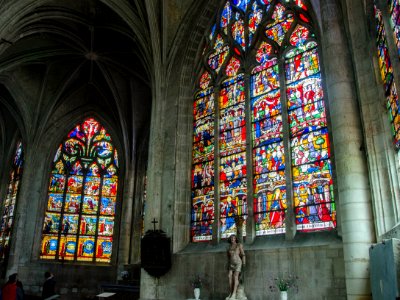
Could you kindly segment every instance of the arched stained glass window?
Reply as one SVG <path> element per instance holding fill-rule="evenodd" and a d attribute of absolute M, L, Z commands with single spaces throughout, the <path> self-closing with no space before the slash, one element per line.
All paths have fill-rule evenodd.
<path fill-rule="evenodd" d="M 253 223 L 257 235 L 284 234 L 287 222 L 296 223 L 298 231 L 311 231 L 336 228 L 336 213 L 333 192 L 332 172 L 324 93 L 322 86 L 317 42 L 306 2 L 301 0 L 278 1 L 264 0 L 232 0 L 226 1 L 208 35 L 203 53 L 205 63 L 200 73 L 194 103 L 194 128 L 192 182 L 192 216 L 191 235 L 194 242 L 212 239 L 213 230 L 219 230 L 218 236 L 225 238 L 237 231 L 238 219 L 243 221 L 243 234 L 247 220 L 247 204 L 249 199 L 253 205 Z M 286 219 L 288 203 L 294 208 L 295 219 L 291 220 Z"/>
<path fill-rule="evenodd" d="M 7 192 L 5 200 L 3 203 L 3 209 L 1 222 L 0 229 L 0 260 L 3 260 L 7 258 L 9 251 L 10 238 L 13 226 L 14 219 L 14 215 L 17 203 L 17 197 L 20 183 L 22 176 L 23 171 L 24 155 L 23 151 L 22 142 L 18 142 L 16 148 L 12 163 L 8 184 Z"/>
<path fill-rule="evenodd" d="M 44 221 L 40 257 L 44 259 L 110 263 L 111 260 L 118 179 L 118 155 L 110 136 L 102 125 L 94 119 L 90 118 L 79 124 L 69 133 L 58 149 L 54 158 L 49 184 L 47 206 Z"/>
<path fill-rule="evenodd" d="M 378 50 L 378 54 L 380 73 L 382 81 L 383 81 L 385 94 L 387 99 L 387 106 L 389 113 L 389 117 L 391 122 L 391 126 L 392 132 L 394 139 L 394 144 L 398 150 L 400 147 L 400 126 L 399 103 L 396 86 L 395 86 L 392 66 L 391 62 L 386 38 L 386 34 L 381 11 L 375 6 L 376 32 L 377 32 L 376 39 L 377 46 Z"/>

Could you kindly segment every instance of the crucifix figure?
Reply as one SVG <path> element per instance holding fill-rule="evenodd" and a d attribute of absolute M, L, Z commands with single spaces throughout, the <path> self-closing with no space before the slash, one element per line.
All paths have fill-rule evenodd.
<path fill-rule="evenodd" d="M 153 223 L 153 230 L 156 231 L 156 224 L 159 222 L 155 220 L 157 219 L 153 218 L 153 221 L 150 223 Z"/>

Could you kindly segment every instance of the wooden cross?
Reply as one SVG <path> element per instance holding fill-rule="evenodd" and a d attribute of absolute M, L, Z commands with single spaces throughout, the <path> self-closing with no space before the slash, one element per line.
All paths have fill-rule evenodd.
<path fill-rule="evenodd" d="M 157 223 L 159 222 L 157 221 L 156 221 L 155 217 L 151 223 L 153 223 L 154 231 L 156 231 L 156 227 L 155 229 Z"/>

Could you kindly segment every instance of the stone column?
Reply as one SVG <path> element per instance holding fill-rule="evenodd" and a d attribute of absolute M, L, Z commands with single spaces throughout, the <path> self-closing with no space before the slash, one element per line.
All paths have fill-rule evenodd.
<path fill-rule="evenodd" d="M 328 108 L 331 119 L 332 137 L 334 152 L 332 156 L 336 167 L 336 179 L 338 212 L 341 222 L 346 277 L 347 299 L 371 299 L 369 276 L 369 247 L 375 240 L 372 218 L 371 201 L 368 178 L 368 173 L 365 155 L 363 151 L 363 136 L 351 58 L 342 16 L 341 7 L 338 0 L 325 0 L 321 2 L 323 65 L 325 70 L 328 104 Z"/>

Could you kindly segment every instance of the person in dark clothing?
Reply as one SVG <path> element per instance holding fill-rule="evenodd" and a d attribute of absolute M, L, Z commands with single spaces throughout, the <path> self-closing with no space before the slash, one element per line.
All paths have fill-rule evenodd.
<path fill-rule="evenodd" d="M 17 273 L 15 273 L 11 275 L 10 274 L 9 279 L 2 289 L 2 299 L 5 300 L 23 300 L 24 298 L 24 293 L 22 283 L 18 280 Z"/>
<path fill-rule="evenodd" d="M 56 294 L 55 291 L 55 286 L 56 282 L 53 275 L 49 272 L 45 272 L 45 281 L 43 285 L 42 294 L 42 299 L 45 299 L 50 297 Z"/>

